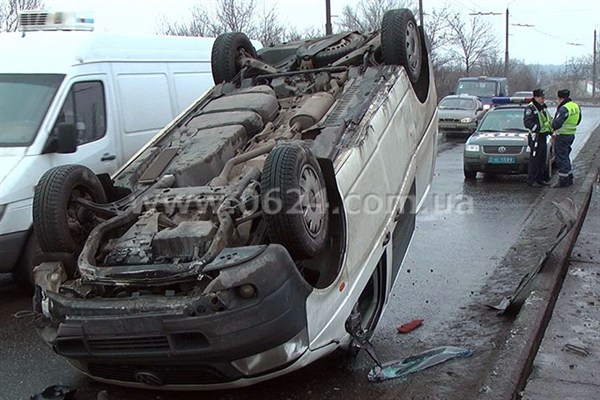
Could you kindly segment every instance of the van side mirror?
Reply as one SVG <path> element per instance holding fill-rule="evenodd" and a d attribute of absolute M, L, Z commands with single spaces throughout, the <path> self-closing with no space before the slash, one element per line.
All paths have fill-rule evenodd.
<path fill-rule="evenodd" d="M 77 136 L 75 126 L 71 123 L 62 122 L 57 125 L 57 153 L 64 154 L 72 153 L 76 152 L 77 146 Z"/>

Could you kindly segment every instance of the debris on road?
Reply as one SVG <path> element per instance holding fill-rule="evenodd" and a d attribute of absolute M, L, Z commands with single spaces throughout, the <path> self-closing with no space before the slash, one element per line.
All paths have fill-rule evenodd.
<path fill-rule="evenodd" d="M 564 345 L 563 350 L 568 351 L 584 357 L 589 356 L 589 354 L 590 354 L 588 350 L 582 347 L 568 343 Z"/>
<path fill-rule="evenodd" d="M 76 389 L 69 386 L 59 385 L 54 385 L 46 388 L 45 390 L 38 394 L 31 396 L 29 400 L 68 400 L 73 399 Z"/>
<path fill-rule="evenodd" d="M 404 359 L 400 361 L 392 361 L 379 366 L 374 367 L 368 374 L 368 380 L 372 382 L 382 382 L 386 380 L 402 377 L 412 373 L 420 371 L 439 364 L 454 358 L 460 358 L 472 356 L 473 351 L 462 347 L 446 346 L 436 348 L 432 349 Z"/>
<path fill-rule="evenodd" d="M 402 325 L 397 328 L 398 332 L 399 333 L 404 334 L 408 333 L 422 325 L 422 324 L 424 320 L 422 319 L 416 319 L 414 320 L 409 322 Z"/>

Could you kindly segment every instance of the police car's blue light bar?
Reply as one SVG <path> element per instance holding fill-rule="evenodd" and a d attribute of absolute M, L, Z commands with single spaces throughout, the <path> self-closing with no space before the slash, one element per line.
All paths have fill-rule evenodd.
<path fill-rule="evenodd" d="M 531 102 L 532 98 L 530 97 L 492 97 L 492 102 L 494 105 L 509 104 L 527 104 Z"/>

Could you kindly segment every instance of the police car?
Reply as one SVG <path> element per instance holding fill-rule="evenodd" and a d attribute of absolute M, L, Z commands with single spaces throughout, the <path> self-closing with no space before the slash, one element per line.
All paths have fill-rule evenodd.
<path fill-rule="evenodd" d="M 494 107 L 487 112 L 475 131 L 466 141 L 464 150 L 463 165 L 465 179 L 475 179 L 478 172 L 506 174 L 522 174 L 527 173 L 530 154 L 530 149 L 528 145 L 528 130 L 523 123 L 523 115 L 525 106 L 530 102 L 532 98 L 520 97 L 497 97 L 492 99 Z M 553 143 L 548 135 L 547 140 L 547 179 L 550 177 L 554 160 L 554 152 Z"/>

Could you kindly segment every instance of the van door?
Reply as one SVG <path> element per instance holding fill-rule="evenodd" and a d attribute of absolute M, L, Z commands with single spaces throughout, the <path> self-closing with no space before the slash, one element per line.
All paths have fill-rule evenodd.
<path fill-rule="evenodd" d="M 49 144 L 43 152 L 52 153 L 53 165 L 72 164 L 81 164 L 90 168 L 96 173 L 111 173 L 117 169 L 116 134 L 114 124 L 109 123 L 112 119 L 107 111 L 105 85 L 102 77 L 97 78 L 86 76 L 86 80 L 74 82 L 54 124 Z M 67 154 L 55 153 L 58 133 L 57 125 L 64 122 L 73 124 L 77 133 L 77 148 L 75 153 Z"/>

